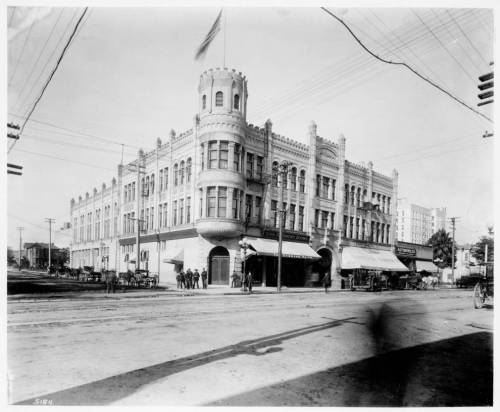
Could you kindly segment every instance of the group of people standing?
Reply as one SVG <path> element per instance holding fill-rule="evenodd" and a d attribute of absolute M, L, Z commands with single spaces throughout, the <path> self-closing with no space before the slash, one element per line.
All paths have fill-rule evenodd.
<path fill-rule="evenodd" d="M 200 288 L 199 283 L 200 278 L 200 274 L 196 268 L 193 273 L 189 268 L 185 273 L 182 269 L 176 276 L 177 285 L 177 289 L 191 289 Z M 207 289 L 207 284 L 208 276 L 207 272 L 204 267 L 201 273 L 202 287 L 203 289 Z"/>
<path fill-rule="evenodd" d="M 236 271 L 233 271 L 233 273 L 231 277 L 231 288 L 237 287 L 238 280 L 239 281 L 241 281 L 241 285 L 247 287 L 250 293 L 252 293 L 252 287 L 253 279 L 251 271 L 246 274 L 241 274 L 241 276 L 236 273 Z"/>

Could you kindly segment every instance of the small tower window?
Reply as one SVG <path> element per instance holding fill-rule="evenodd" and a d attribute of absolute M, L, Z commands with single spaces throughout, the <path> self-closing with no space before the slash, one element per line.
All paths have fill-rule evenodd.
<path fill-rule="evenodd" d="M 215 104 L 218 107 L 222 107 L 223 105 L 223 92 L 219 91 L 216 93 Z"/>
<path fill-rule="evenodd" d="M 202 108 L 203 110 L 206 109 L 206 95 L 203 95 L 202 100 Z"/>
<path fill-rule="evenodd" d="M 234 97 L 234 108 L 235 110 L 239 110 L 240 101 L 239 96 L 237 93 Z"/>

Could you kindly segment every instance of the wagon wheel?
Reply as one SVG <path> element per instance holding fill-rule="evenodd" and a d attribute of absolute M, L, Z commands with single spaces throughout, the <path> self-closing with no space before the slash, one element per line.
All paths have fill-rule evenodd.
<path fill-rule="evenodd" d="M 479 309 L 477 308 L 482 308 L 485 301 L 485 295 L 484 290 L 482 287 L 481 283 L 477 283 L 474 289 L 473 299 L 474 303 L 474 308 Z"/>

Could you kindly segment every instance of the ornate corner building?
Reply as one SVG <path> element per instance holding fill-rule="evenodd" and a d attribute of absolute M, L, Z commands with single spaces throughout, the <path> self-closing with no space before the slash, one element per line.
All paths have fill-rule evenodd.
<path fill-rule="evenodd" d="M 291 287 L 319 285 L 326 272 L 331 272 L 334 287 L 340 287 L 343 273 L 342 260 L 364 259 L 359 252 L 394 253 L 396 207 L 398 176 L 395 170 L 391 177 L 375 172 L 370 161 L 366 167 L 345 160 L 346 139 L 341 135 L 337 142 L 318 136 L 315 123 L 309 125 L 307 146 L 273 132 L 273 125 L 269 119 L 263 128 L 246 122 L 248 93 L 247 80 L 240 72 L 218 69 L 205 71 L 200 77 L 198 92 L 199 110 L 193 121 L 193 128 L 179 135 L 172 131 L 167 142 L 157 141 L 155 150 L 145 153 L 141 150 L 136 160 L 126 165 L 118 165 L 118 172 L 108 188 L 104 183 L 100 189 L 71 201 L 71 218 L 73 234 L 71 249 L 71 267 L 93 266 L 98 269 L 114 269 L 120 272 L 137 267 L 159 273 L 161 283 L 175 282 L 175 273 L 181 269 L 208 269 L 209 283 L 230 285 L 232 271 L 241 272 L 243 258 L 247 272 L 251 271 L 256 282 L 269 286 L 276 285 L 279 215 L 283 210 L 282 285 Z M 245 237 L 249 248 L 242 251 L 238 242 Z M 285 161 L 288 165 L 284 172 L 280 167 Z M 139 257 L 137 251 L 137 239 L 140 245 Z"/>

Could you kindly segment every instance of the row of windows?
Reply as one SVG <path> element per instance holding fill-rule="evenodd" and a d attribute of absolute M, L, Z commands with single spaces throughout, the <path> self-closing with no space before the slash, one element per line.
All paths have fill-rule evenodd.
<path fill-rule="evenodd" d="M 344 215 L 343 228 L 342 227 L 343 237 L 348 238 L 373 242 L 389 244 L 390 225 L 373 221 L 371 223 L 371 232 L 369 233 L 366 219 L 350 217 Z"/>
<path fill-rule="evenodd" d="M 282 205 L 284 211 L 283 216 L 284 221 L 282 226 L 286 229 L 300 231 L 304 231 L 304 206 L 299 206 L 297 211 L 297 206 L 291 203 L 289 209 L 286 202 L 283 202 Z M 279 218 L 278 201 L 272 199 L 271 204 L 271 212 L 272 226 L 279 229 Z M 296 223 L 296 214 L 298 210 L 298 220 Z"/>
<path fill-rule="evenodd" d="M 215 95 L 215 106 L 218 107 L 223 107 L 224 99 L 224 95 L 222 91 L 217 91 Z M 233 95 L 233 109 L 238 110 L 240 109 L 240 98 L 238 94 Z M 207 96 L 203 94 L 202 99 L 202 109 L 205 110 L 207 106 Z"/>
<path fill-rule="evenodd" d="M 315 220 L 314 222 L 316 227 L 320 228 L 333 229 L 334 227 L 335 213 L 317 209 L 315 211 Z"/>
<path fill-rule="evenodd" d="M 366 189 L 362 191 L 360 187 L 351 186 L 349 190 L 349 184 L 345 184 L 344 201 L 347 205 L 349 203 L 353 206 L 362 207 L 362 201 L 368 201 L 367 198 L 368 194 Z M 372 196 L 371 203 L 377 205 L 378 205 L 380 211 L 384 213 L 390 214 L 391 197 L 372 192 Z"/>
<path fill-rule="evenodd" d="M 80 215 L 80 221 L 77 216 L 73 220 L 73 240 L 75 243 L 95 240 L 111 237 L 111 219 L 110 215 L 112 206 L 108 205 L 104 209 L 104 220 L 101 214 L 101 209 L 94 210 L 94 213 L 89 212 L 85 215 Z M 114 233 L 117 233 L 117 217 L 115 212 L 114 224 Z M 116 212 L 118 205 L 115 203 L 115 210 Z M 103 224 L 102 228 L 101 232 L 101 223 Z"/>
<path fill-rule="evenodd" d="M 325 176 L 318 175 L 316 177 L 316 196 L 321 197 L 326 199 L 335 200 L 336 180 Z"/>
<path fill-rule="evenodd" d="M 192 161 L 189 157 L 186 162 L 182 161 L 178 164 L 176 163 L 173 168 L 174 172 L 174 186 L 177 186 L 187 184 L 191 182 L 192 174 Z M 167 171 L 168 174 L 168 168 Z"/>
<path fill-rule="evenodd" d="M 290 181 L 290 189 L 297 192 L 297 186 L 299 192 L 304 193 L 305 191 L 305 170 L 301 170 L 299 176 L 297 176 L 297 167 L 292 167 L 289 172 L 288 169 L 282 173 L 282 177 L 281 181 L 284 189 L 288 189 L 288 181 Z M 280 182 L 279 175 L 280 173 L 279 168 L 279 164 L 276 160 L 272 164 L 271 184 L 275 187 L 280 187 Z"/>

